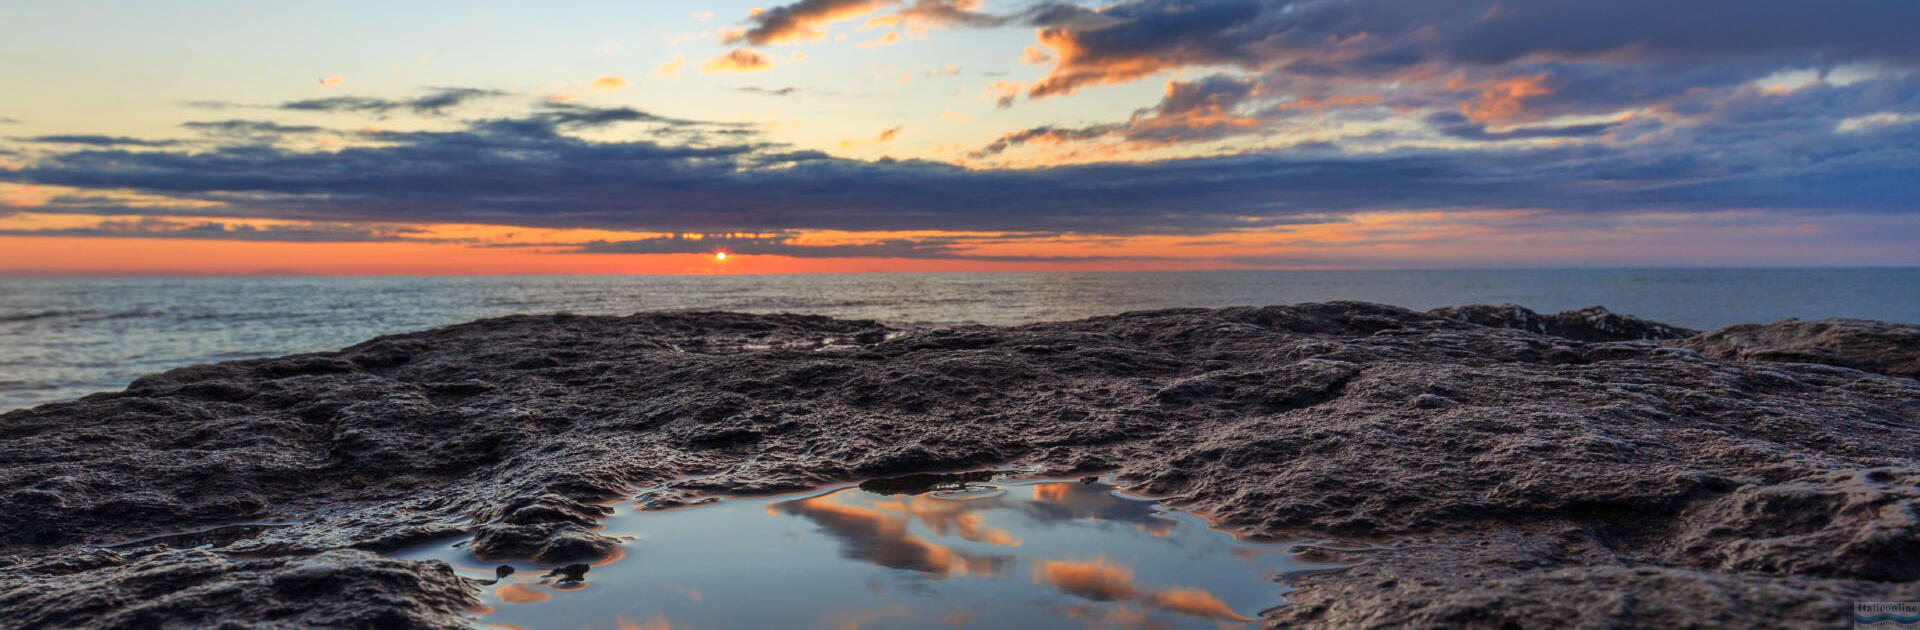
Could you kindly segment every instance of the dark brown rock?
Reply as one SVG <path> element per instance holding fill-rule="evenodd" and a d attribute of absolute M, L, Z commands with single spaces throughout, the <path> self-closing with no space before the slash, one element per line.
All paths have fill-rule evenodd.
<path fill-rule="evenodd" d="M 1913 599 L 1920 460 L 1920 382 L 1854 370 L 1897 363 L 1903 337 L 1853 336 L 1815 343 L 1837 358 L 1815 362 L 1760 362 L 1722 331 L 1677 343 L 1686 331 L 1595 310 L 1541 317 L 1503 307 L 1448 308 L 1433 314 L 1362 303 L 1259 308 L 1169 310 L 1022 327 L 884 331 L 872 322 L 716 313 L 511 317 L 374 340 L 339 352 L 188 368 L 142 379 L 126 391 L 0 415 L 0 557 L 17 557 L 0 576 L 0 618 L 68 611 L 79 626 L 194 625 L 214 614 L 243 626 L 273 619 L 444 624 L 467 587 L 423 565 L 356 556 L 343 564 L 388 576 L 351 611 L 318 600 L 337 585 L 298 562 L 343 548 L 380 549 L 466 529 L 481 556 L 527 558 L 553 565 L 617 554 L 617 542 L 590 531 L 605 501 L 674 478 L 687 493 L 782 493 L 842 480 L 1015 465 L 1075 477 L 1102 472 L 1231 526 L 1273 536 L 1342 536 L 1403 541 L 1349 554 L 1367 562 L 1354 570 L 1307 575 L 1273 622 L 1330 627 L 1577 625 L 1627 628 L 1836 624 L 1845 601 Z M 152 549 L 112 557 L 75 548 L 264 520 L 293 524 L 248 531 L 214 552 Z M 56 602 L 42 581 L 57 570 L 88 588 Z M 168 591 L 167 605 L 143 605 L 123 593 Z M 191 567 L 194 578 L 141 568 Z M 661 508 L 693 498 L 662 495 Z"/>
<path fill-rule="evenodd" d="M 1604 307 L 1594 306 L 1552 314 L 1540 314 L 1517 304 L 1456 306 L 1433 309 L 1429 313 L 1449 319 L 1485 326 L 1516 329 L 1582 341 L 1617 341 L 1678 339 L 1695 335 L 1696 331 L 1611 312 Z"/>
<path fill-rule="evenodd" d="M 82 576 L 54 579 L 25 572 L 12 576 L 20 582 L 0 592 L 0 617 L 8 628 L 23 630 L 83 628 L 141 629 L 160 628 L 330 628 L 353 629 L 419 628 L 469 628 L 461 614 L 478 603 L 475 589 L 443 562 L 403 562 L 361 551 L 341 550 L 312 556 L 265 559 L 236 559 L 208 551 L 191 550 L 158 552 L 123 565 L 92 570 Z"/>
<path fill-rule="evenodd" d="M 1688 339 L 1684 345 L 1717 359 L 1825 364 L 1908 378 L 1920 378 L 1920 325 L 1891 323 L 1851 319 L 1804 321 L 1791 319 L 1771 324 L 1747 324 L 1728 327 Z"/>

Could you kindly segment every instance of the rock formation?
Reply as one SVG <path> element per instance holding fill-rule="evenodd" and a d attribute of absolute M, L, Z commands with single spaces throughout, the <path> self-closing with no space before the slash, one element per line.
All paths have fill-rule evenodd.
<path fill-rule="evenodd" d="M 1446 308 L 1427 313 L 1357 302 L 1278 307 L 1170 310 L 1028 326 L 893 330 L 872 322 L 716 313 L 658 313 L 629 317 L 517 316 L 377 339 L 336 352 L 182 368 L 139 380 L 126 390 L 0 415 L 0 616 L 20 628 L 298 625 L 459 627 L 473 588 L 443 565 L 385 559 L 376 552 L 467 533 L 482 557 L 530 557 L 553 566 L 619 552 L 619 543 L 591 531 L 605 501 L 684 474 L 712 475 L 683 487 L 719 493 L 767 493 L 893 475 L 1022 463 L 1062 477 L 1109 471 L 1130 485 L 1259 536 L 1348 540 L 1308 551 L 1358 566 L 1303 577 L 1270 624 L 1347 628 L 1420 626 L 1795 627 L 1842 624 L 1854 600 L 1920 600 L 1920 401 L 1914 327 L 1844 320 L 1743 326 L 1702 334 L 1592 309 L 1545 316 L 1514 306 Z"/>

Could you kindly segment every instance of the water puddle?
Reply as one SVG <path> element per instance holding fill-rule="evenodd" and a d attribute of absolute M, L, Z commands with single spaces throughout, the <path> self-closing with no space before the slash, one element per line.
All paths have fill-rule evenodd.
<path fill-rule="evenodd" d="M 607 535 L 630 536 L 622 558 L 594 566 L 546 567 L 513 562 L 511 572 L 474 558 L 452 542 L 397 554 L 408 559 L 444 559 L 469 578 L 498 581 L 483 588 L 480 622 L 509 628 L 705 630 L 748 628 L 819 628 L 832 630 L 913 628 L 1010 629 L 1055 628 L 1173 629 L 1250 627 L 1261 611 L 1280 604 L 1287 587 L 1275 582 L 1282 575 L 1330 568 L 1291 557 L 1282 544 L 1241 542 L 1192 515 L 1164 510 L 1149 500 L 1125 496 L 1105 481 L 998 480 L 982 477 L 884 480 L 797 496 L 725 499 L 666 511 L 641 511 L 639 502 L 623 503 L 605 524 Z"/>

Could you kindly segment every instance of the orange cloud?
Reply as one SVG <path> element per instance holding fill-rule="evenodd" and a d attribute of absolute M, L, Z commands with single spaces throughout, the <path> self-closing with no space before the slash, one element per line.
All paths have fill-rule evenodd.
<path fill-rule="evenodd" d="M 1033 500 L 1043 502 L 1060 502 L 1065 500 L 1069 495 L 1072 488 L 1064 483 L 1048 483 L 1033 486 Z"/>
<path fill-rule="evenodd" d="M 818 41 L 825 36 L 824 28 L 832 23 L 855 19 L 868 15 L 898 0 L 801 0 L 792 4 L 771 9 L 757 9 L 750 13 L 748 20 L 754 24 L 749 28 L 727 32 L 722 35 L 723 42 L 730 45 L 743 43 L 753 46 Z"/>
<path fill-rule="evenodd" d="M 685 64 L 685 59 L 684 55 L 676 54 L 673 59 L 663 64 L 654 70 L 653 74 L 658 77 L 670 80 L 676 80 L 680 78 L 681 72 Z"/>
<path fill-rule="evenodd" d="M 841 503 L 846 493 L 840 492 L 812 498 L 768 505 L 768 512 L 784 512 L 802 516 L 817 523 L 824 531 L 848 541 L 847 553 L 884 567 L 912 570 L 941 577 L 960 575 L 993 575 L 1000 564 L 995 558 L 972 556 L 909 534 L 908 521 L 899 511 Z"/>
<path fill-rule="evenodd" d="M 1013 101 L 1025 87 L 1022 83 L 1006 81 L 1002 80 L 989 85 L 982 100 L 989 100 L 995 102 L 997 106 L 1003 108 L 1010 107 Z"/>
<path fill-rule="evenodd" d="M 1526 110 L 1526 99 L 1554 93 L 1545 83 L 1548 77 L 1545 73 L 1533 76 L 1509 78 L 1492 82 L 1479 87 L 1479 92 L 1474 98 L 1459 102 L 1460 112 L 1476 123 L 1503 122 L 1514 122 L 1531 120 L 1537 117 Z M 1468 87 L 1465 81 L 1457 79 L 1447 83 L 1445 88 L 1456 90 Z"/>
<path fill-rule="evenodd" d="M 886 143 L 895 139 L 903 128 L 903 126 L 896 126 L 884 130 L 870 140 L 847 140 L 840 143 L 840 148 L 851 148 L 869 145 Z"/>
<path fill-rule="evenodd" d="M 522 584 L 510 583 L 499 586 L 495 589 L 494 593 L 503 603 L 518 604 L 543 602 L 551 599 L 551 594 L 544 591 L 532 588 Z"/>
<path fill-rule="evenodd" d="M 1068 594 L 1096 601 L 1116 601 L 1130 599 L 1136 594 L 1132 569 L 1109 562 L 1104 556 L 1091 561 L 1080 562 L 1064 561 L 1047 561 L 1039 563 L 1034 570 L 1034 583 L 1050 585 Z"/>
<path fill-rule="evenodd" d="M 4 196 L 6 206 L 18 208 L 37 207 L 45 205 L 47 201 L 53 197 L 54 192 L 40 186 L 32 185 L 0 184 L 0 195 Z"/>
<path fill-rule="evenodd" d="M 916 0 L 912 5 L 898 11 L 869 19 L 864 26 L 870 28 L 885 28 L 904 27 L 911 34 L 919 34 L 934 29 L 957 25 L 989 26 L 1001 23 L 1005 20 L 996 16 L 975 12 L 984 5 L 980 0 Z"/>
<path fill-rule="evenodd" d="M 590 85 L 593 89 L 606 93 L 612 93 L 628 86 L 628 81 L 622 77 L 616 76 L 602 76 L 592 81 Z"/>
<path fill-rule="evenodd" d="M 937 536 L 957 535 L 965 540 L 1001 546 L 1018 547 L 1022 543 L 1006 530 L 986 526 L 984 517 L 976 511 L 974 506 L 961 502 L 945 501 L 925 496 L 914 496 L 902 501 L 879 502 L 873 505 L 877 509 L 900 513 L 914 518 L 930 529 Z"/>
<path fill-rule="evenodd" d="M 877 39 L 857 44 L 858 48 L 873 48 L 891 45 L 897 43 L 900 39 L 898 32 L 889 32 Z"/>
<path fill-rule="evenodd" d="M 1195 64 L 1198 60 L 1184 58 L 1179 51 L 1158 51 L 1171 56 L 1152 54 L 1114 54 L 1100 55 L 1089 53 L 1079 41 L 1080 32 L 1059 28 L 1040 30 L 1037 36 L 1040 46 L 1052 49 L 1057 62 L 1049 75 L 1028 89 L 1028 96 L 1035 99 L 1070 94 L 1087 85 L 1128 83 L 1162 71 Z M 1026 56 L 1027 63 L 1045 63 L 1045 51 L 1030 47 Z"/>
<path fill-rule="evenodd" d="M 323 88 L 330 88 L 335 87 L 343 83 L 344 79 L 342 75 L 335 75 L 324 78 L 318 80 L 319 85 Z"/>
<path fill-rule="evenodd" d="M 1221 600 L 1209 592 L 1200 589 L 1179 587 L 1155 593 L 1148 598 L 1151 603 L 1161 608 L 1191 616 L 1234 621 L 1249 621 L 1253 619 L 1237 614 Z"/>
<path fill-rule="evenodd" d="M 1028 46 L 1024 48 L 1022 62 L 1029 65 L 1043 65 L 1053 61 L 1053 56 L 1044 48 L 1037 46 Z"/>
<path fill-rule="evenodd" d="M 735 49 L 724 55 L 709 61 L 702 66 L 702 72 L 707 74 L 724 73 L 742 73 L 763 71 L 773 68 L 773 63 L 765 56 L 747 49 Z"/>

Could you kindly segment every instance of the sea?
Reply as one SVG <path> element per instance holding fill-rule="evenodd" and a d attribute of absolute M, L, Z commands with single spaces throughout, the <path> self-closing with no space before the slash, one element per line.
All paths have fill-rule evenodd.
<path fill-rule="evenodd" d="M 193 364 L 336 349 L 375 337 L 518 313 L 628 314 L 661 310 L 719 310 L 764 313 L 787 312 L 870 319 L 897 325 L 1003 325 L 1075 319 L 1149 309 L 1360 300 L 1424 309 L 1457 304 L 1514 303 L 1547 313 L 1593 305 L 1675 325 L 1707 330 L 1737 323 L 1841 317 L 1920 323 L 1920 268 L 1482 270 L 1258 271 L 1135 273 L 1040 273 L 378 277 L 44 278 L 0 279 L 0 412 L 122 388 L 139 376 Z"/>

